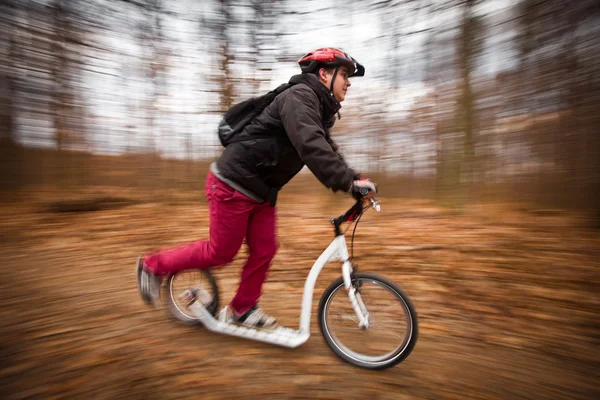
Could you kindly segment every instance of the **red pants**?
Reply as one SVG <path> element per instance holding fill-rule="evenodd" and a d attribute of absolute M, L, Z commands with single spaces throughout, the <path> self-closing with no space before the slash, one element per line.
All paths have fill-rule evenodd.
<path fill-rule="evenodd" d="M 206 181 L 205 193 L 208 199 L 210 218 L 210 226 L 209 239 L 195 242 L 149 255 L 144 260 L 150 272 L 161 275 L 172 273 L 187 269 L 207 269 L 230 263 L 239 251 L 245 236 L 250 256 L 243 267 L 239 288 L 230 305 L 237 313 L 243 313 L 257 303 L 272 260 L 277 252 L 278 246 L 275 229 L 276 221 L 276 210 L 267 203 L 260 203 L 240 193 L 218 179 L 210 171 Z"/>

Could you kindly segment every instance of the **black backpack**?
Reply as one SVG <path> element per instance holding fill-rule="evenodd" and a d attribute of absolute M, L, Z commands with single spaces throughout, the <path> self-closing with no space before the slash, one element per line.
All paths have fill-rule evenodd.
<path fill-rule="evenodd" d="M 275 89 L 261 96 L 248 99 L 232 106 L 224 115 L 219 124 L 218 131 L 219 139 L 222 145 L 226 147 L 229 144 L 246 140 L 256 139 L 253 137 L 248 137 L 240 138 L 238 134 L 257 116 L 275 99 L 275 97 L 293 85 L 289 83 L 283 83 Z"/>

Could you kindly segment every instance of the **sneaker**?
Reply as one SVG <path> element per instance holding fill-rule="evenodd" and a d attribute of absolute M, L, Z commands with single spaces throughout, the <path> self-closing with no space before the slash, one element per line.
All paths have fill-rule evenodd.
<path fill-rule="evenodd" d="M 181 293 L 178 297 L 178 302 L 183 305 L 184 308 L 188 309 L 196 300 L 193 290 L 187 289 L 185 291 Z"/>
<path fill-rule="evenodd" d="M 159 307 L 160 303 L 160 292 L 162 281 L 162 277 L 154 274 L 148 271 L 143 262 L 143 257 L 139 255 L 137 262 L 137 283 L 139 292 L 144 302 L 149 305 L 153 305 L 155 307 Z"/>
<path fill-rule="evenodd" d="M 231 320 L 236 324 L 252 328 L 269 328 L 273 327 L 277 325 L 277 320 L 273 317 L 264 312 L 257 304 L 243 314 L 239 315 L 234 311 L 232 310 Z"/>
<path fill-rule="evenodd" d="M 200 302 L 205 307 L 213 301 L 213 296 L 206 290 L 200 285 L 196 287 L 191 289 L 187 289 L 180 294 L 178 300 L 184 307 L 188 308 L 196 301 Z"/>

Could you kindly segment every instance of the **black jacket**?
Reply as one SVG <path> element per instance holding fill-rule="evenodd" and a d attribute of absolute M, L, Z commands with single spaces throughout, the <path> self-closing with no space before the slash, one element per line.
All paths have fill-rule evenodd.
<path fill-rule="evenodd" d="M 239 134 L 265 137 L 233 143 L 226 147 L 217 162 L 217 168 L 222 176 L 238 184 L 258 197 L 274 204 L 278 191 L 286 184 L 306 165 L 322 184 L 334 191 L 348 191 L 354 179 L 358 176 L 356 172 L 349 168 L 330 135 L 329 130 L 341 106 L 325 86 L 312 74 L 294 75 L 289 82 L 295 85 L 278 95 L 272 103 Z"/>

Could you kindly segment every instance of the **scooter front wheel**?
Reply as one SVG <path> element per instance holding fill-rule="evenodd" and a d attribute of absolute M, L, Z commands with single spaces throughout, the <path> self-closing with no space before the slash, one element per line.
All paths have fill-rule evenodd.
<path fill-rule="evenodd" d="M 360 327 L 358 319 L 353 308 L 341 277 L 332 283 L 324 292 L 319 303 L 318 316 L 320 329 L 326 342 L 333 351 L 344 360 L 359 367 L 369 369 L 384 369 L 392 367 L 404 360 L 411 352 L 416 344 L 418 333 L 418 325 L 416 312 L 408 297 L 397 285 L 385 278 L 371 273 L 356 273 L 353 277 L 353 285 L 357 291 L 357 295 L 368 311 L 368 327 Z"/>
<path fill-rule="evenodd" d="M 194 302 L 198 301 L 215 317 L 219 306 L 219 291 L 215 279 L 209 270 L 195 270 L 185 270 L 168 276 L 164 286 L 167 308 L 172 317 L 179 322 L 189 325 L 196 325 L 201 323 L 188 307 Z"/>

